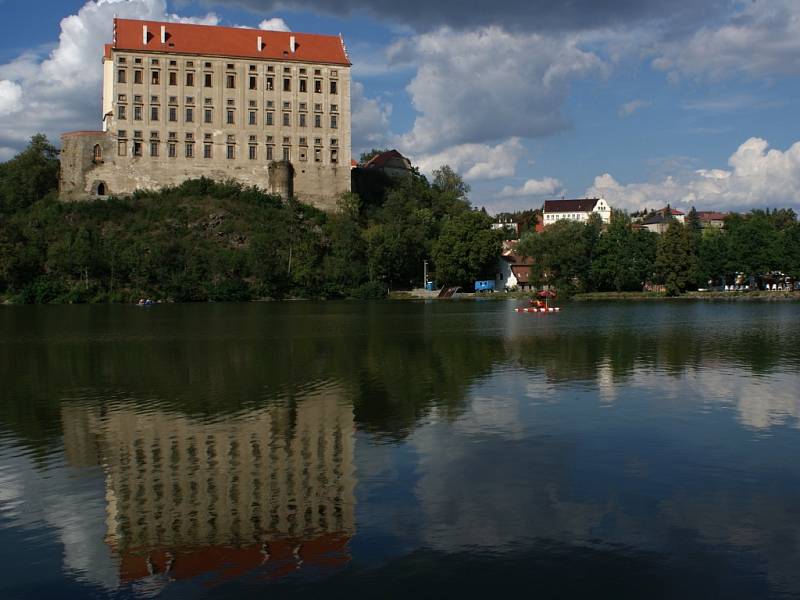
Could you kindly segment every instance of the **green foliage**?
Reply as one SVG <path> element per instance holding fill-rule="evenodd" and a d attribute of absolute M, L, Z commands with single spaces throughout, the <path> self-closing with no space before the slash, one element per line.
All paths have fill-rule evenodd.
<path fill-rule="evenodd" d="M 666 287 L 667 295 L 677 295 L 685 291 L 691 284 L 697 261 L 691 232 L 687 227 L 674 220 L 669 225 L 667 230 L 659 240 L 655 267 L 658 278 Z"/>
<path fill-rule="evenodd" d="M 470 186 L 464 182 L 460 175 L 453 170 L 449 165 L 444 165 L 433 171 L 433 185 L 436 190 L 457 200 L 466 200 L 470 191 Z"/>
<path fill-rule="evenodd" d="M 641 291 L 644 283 L 652 278 L 656 252 L 657 234 L 644 230 L 632 230 L 629 216 L 619 211 L 613 211 L 609 228 L 600 238 L 592 264 L 590 278 L 595 289 L 599 291 Z"/>
<path fill-rule="evenodd" d="M 491 229 L 492 219 L 480 211 L 464 211 L 445 221 L 442 231 L 432 249 L 432 255 L 436 268 L 436 275 L 439 281 L 448 285 L 459 284 L 466 287 L 477 279 L 494 278 L 495 266 L 500 255 L 502 243 L 502 233 Z"/>
<path fill-rule="evenodd" d="M 49 142 L 43 134 L 37 134 L 32 137 L 28 148 L 7 162 L 0 164 L 0 212 L 10 213 L 28 206 L 32 204 L 58 188 L 58 176 L 59 168 L 58 151 Z"/>

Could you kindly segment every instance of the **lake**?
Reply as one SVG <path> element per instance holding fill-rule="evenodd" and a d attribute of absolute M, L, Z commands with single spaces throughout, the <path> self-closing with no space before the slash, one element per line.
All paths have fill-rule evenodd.
<path fill-rule="evenodd" d="M 523 595 L 550 598 L 780 598 L 800 595 L 800 303 L 571 303 L 558 314 L 516 314 L 506 301 L 427 302 L 289 302 L 205 305 L 0 307 L 0 598 L 11 598 L 496 597 Z"/>

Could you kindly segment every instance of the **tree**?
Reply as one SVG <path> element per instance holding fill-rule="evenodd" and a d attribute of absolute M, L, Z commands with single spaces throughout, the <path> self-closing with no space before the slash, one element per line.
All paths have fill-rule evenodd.
<path fill-rule="evenodd" d="M 502 245 L 502 233 L 491 229 L 491 218 L 479 211 L 465 211 L 445 221 L 441 234 L 433 246 L 432 253 L 437 278 L 443 283 L 466 286 L 482 277 L 494 278 L 496 264 L 500 256 Z"/>
<path fill-rule="evenodd" d="M 689 285 L 696 265 L 696 256 L 693 251 L 691 235 L 688 228 L 676 221 L 672 221 L 667 230 L 661 237 L 659 241 L 656 259 L 656 272 L 660 280 L 665 284 L 667 294 L 672 296 L 677 295 L 685 291 Z"/>
<path fill-rule="evenodd" d="M 448 165 L 444 165 L 433 171 L 433 185 L 436 190 L 445 195 L 449 195 L 458 200 L 467 200 L 471 187 L 464 182 L 462 177 L 457 173 Z"/>
<path fill-rule="evenodd" d="M 13 212 L 30 205 L 44 197 L 49 193 L 57 191 L 59 166 L 58 153 L 57 149 L 51 145 L 44 134 L 37 134 L 32 137 L 28 147 L 12 159 L 0 165 L 0 211 L 7 212 Z"/>
<path fill-rule="evenodd" d="M 646 230 L 636 231 L 632 230 L 629 217 L 624 213 L 616 210 L 612 212 L 611 222 L 604 234 L 600 237 L 591 267 L 591 280 L 594 287 L 602 291 L 636 291 L 641 290 L 644 282 L 649 279 L 654 269 L 656 243 L 654 239 L 656 235 Z"/>

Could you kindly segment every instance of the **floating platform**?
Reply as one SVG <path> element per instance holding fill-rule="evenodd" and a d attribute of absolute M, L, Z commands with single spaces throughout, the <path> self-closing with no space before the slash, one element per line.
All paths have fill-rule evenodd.
<path fill-rule="evenodd" d="M 529 308 L 514 308 L 515 312 L 522 313 L 549 313 L 560 312 L 560 307 L 536 308 L 533 307 Z"/>

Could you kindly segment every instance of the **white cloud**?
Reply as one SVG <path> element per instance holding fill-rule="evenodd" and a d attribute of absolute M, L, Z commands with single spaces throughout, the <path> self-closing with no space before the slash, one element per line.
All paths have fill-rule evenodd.
<path fill-rule="evenodd" d="M 88 2 L 75 14 L 61 20 L 59 40 L 54 48 L 43 51 L 28 51 L 9 63 L 0 65 L 0 147 L 21 150 L 33 133 L 43 132 L 53 141 L 57 141 L 62 131 L 77 129 L 98 129 L 101 124 L 101 86 L 103 45 L 111 41 L 113 17 L 132 18 L 213 24 L 220 20 L 212 13 L 200 18 L 181 16 L 167 12 L 166 0 L 98 0 Z M 24 100 L 24 110 L 12 112 Z"/>
<path fill-rule="evenodd" d="M 281 18 L 273 17 L 275 18 L 265 19 L 260 22 L 258 28 L 263 30 L 270 31 L 275 31 L 290 32 L 291 30 L 284 20 Z"/>
<path fill-rule="evenodd" d="M 524 150 L 519 138 L 513 137 L 494 146 L 483 144 L 463 144 L 451 147 L 437 153 L 428 155 L 412 155 L 413 161 L 420 169 L 424 173 L 430 174 L 434 170 L 446 164 L 462 175 L 467 180 L 490 180 L 514 175 L 516 163 Z"/>
<path fill-rule="evenodd" d="M 718 79 L 739 76 L 742 72 L 752 76 L 783 75 L 800 75 L 800 3 L 795 0 L 770 0 L 764 1 L 741 2 L 742 9 L 729 15 L 725 23 L 718 26 L 708 26 L 698 29 L 687 39 L 679 38 L 661 45 L 659 49 L 659 55 L 652 63 L 655 68 L 669 73 L 674 80 L 680 75 Z"/>
<path fill-rule="evenodd" d="M 632 210 L 661 207 L 668 203 L 677 206 L 738 210 L 791 205 L 800 208 L 800 141 L 794 144 L 786 150 L 770 149 L 767 141 L 759 138 L 751 138 L 741 144 L 728 161 L 729 169 L 698 169 L 686 178 L 668 177 L 658 183 L 641 183 L 619 184 L 609 172 L 596 177 L 593 184 L 586 192 L 587 196 L 604 196 L 612 206 Z"/>
<path fill-rule="evenodd" d="M 6 116 L 21 110 L 22 106 L 22 89 L 20 85 L 14 82 L 7 80 L 2 80 L 0 83 L 0 116 Z"/>
<path fill-rule="evenodd" d="M 633 114 L 639 110 L 648 106 L 651 104 L 649 101 L 641 100 L 633 100 L 623 104 L 618 111 L 618 115 L 621 117 L 625 117 L 629 116 Z"/>
<path fill-rule="evenodd" d="M 390 126 L 389 121 L 392 111 L 392 105 L 373 98 L 367 98 L 364 94 L 364 86 L 360 82 L 354 81 L 351 87 L 352 135 L 353 156 L 357 156 L 360 151 L 386 146 L 389 142 L 390 137 L 389 130 Z"/>
<path fill-rule="evenodd" d="M 390 59 L 398 63 L 416 63 L 418 71 L 406 89 L 418 114 L 411 132 L 401 137 L 401 149 L 410 154 L 433 153 L 449 147 L 470 143 L 482 143 L 514 136 L 535 137 L 551 134 L 569 126 L 561 111 L 573 79 L 604 71 L 605 67 L 597 55 L 579 49 L 576 36 L 560 35 L 556 37 L 522 33 L 510 33 L 499 27 L 486 27 L 473 31 L 459 32 L 446 28 L 398 41 L 389 51 Z"/>
<path fill-rule="evenodd" d="M 515 188 L 511 186 L 505 186 L 500 193 L 498 197 L 505 198 L 540 198 L 546 196 L 552 196 L 556 195 L 563 190 L 563 185 L 559 180 L 551 177 L 546 177 L 542 179 L 528 179 L 521 187 Z"/>

